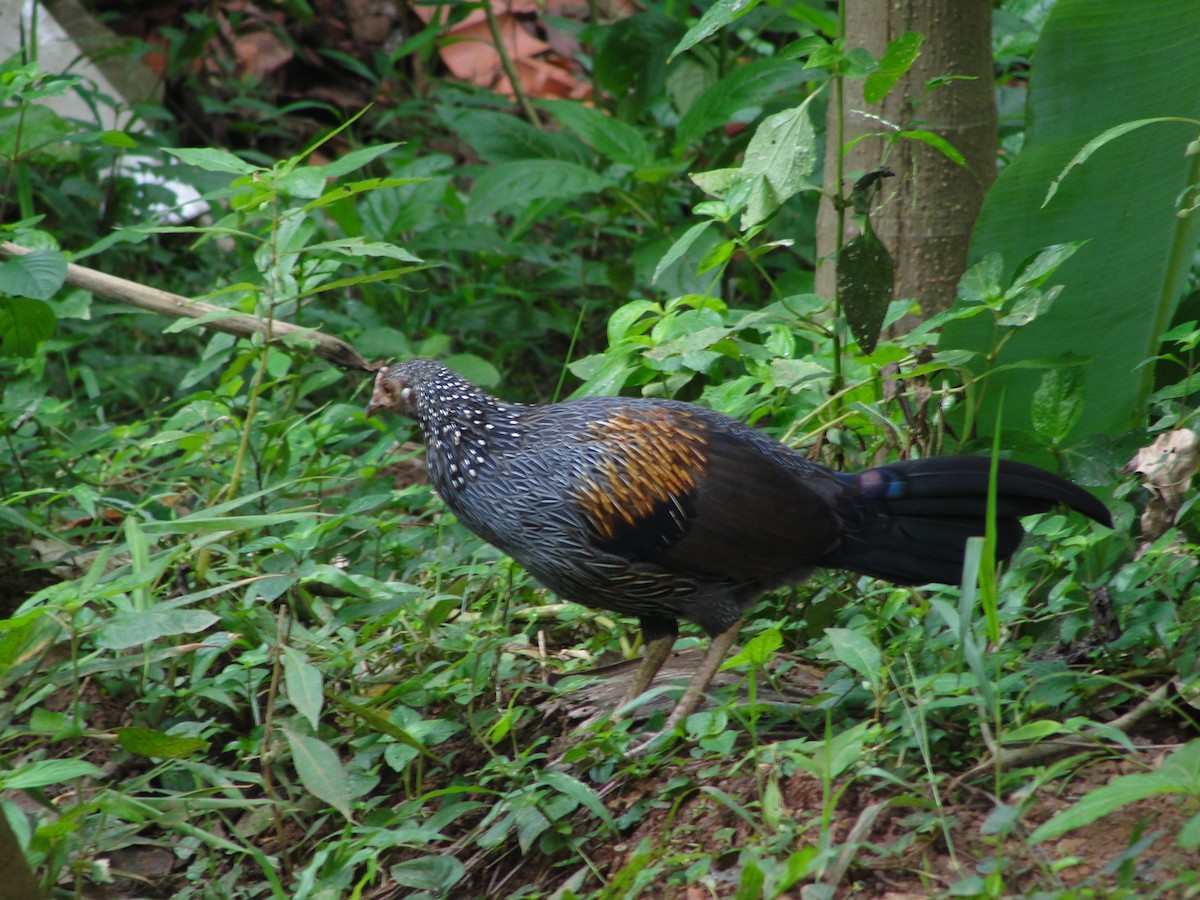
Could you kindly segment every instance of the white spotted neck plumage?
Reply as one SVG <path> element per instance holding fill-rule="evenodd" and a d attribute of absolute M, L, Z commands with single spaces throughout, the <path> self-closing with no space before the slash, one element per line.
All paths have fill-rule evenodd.
<path fill-rule="evenodd" d="M 471 481 L 493 469 L 496 454 L 521 438 L 520 412 L 523 406 L 498 401 L 450 371 L 439 366 L 437 373 L 429 373 L 414 385 L 418 396 L 418 418 L 425 440 L 429 465 L 436 484 L 442 482 L 457 492 L 465 489 Z"/>

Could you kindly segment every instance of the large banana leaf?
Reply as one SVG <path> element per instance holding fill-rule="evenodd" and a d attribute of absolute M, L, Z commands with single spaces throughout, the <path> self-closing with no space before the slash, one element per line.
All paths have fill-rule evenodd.
<path fill-rule="evenodd" d="M 1016 160 L 1002 172 L 985 201 L 972 238 L 971 262 L 998 251 L 1010 276 L 1022 260 L 1046 246 L 1082 240 L 1088 241 L 1049 282 L 1066 286 L 1049 312 L 1026 327 L 1004 348 L 997 364 L 1074 354 L 1090 357 L 1082 371 L 1083 411 L 1067 442 L 1094 434 L 1118 435 L 1141 422 L 1154 368 L 1143 363 L 1154 354 L 1177 303 L 1196 247 L 1196 215 L 1180 219 L 1175 211 L 1188 185 L 1197 183 L 1200 155 L 1185 155 L 1199 129 L 1180 123 L 1148 124 L 1108 141 L 1068 173 L 1043 209 L 1050 186 L 1082 148 L 1112 127 L 1137 120 L 1168 116 L 1200 118 L 1200 1 L 1178 0 L 1132 3 L 1127 0 L 1059 0 L 1045 25 L 1034 56 L 1029 90 L 1026 143 Z M 1033 396 L 1043 373 L 1025 368 L 1001 372 L 989 385 L 978 422 L 985 429 L 996 420 L 996 405 L 1004 397 L 1004 426 L 1030 430 Z M 981 315 L 946 328 L 941 347 L 987 350 L 993 337 Z"/>

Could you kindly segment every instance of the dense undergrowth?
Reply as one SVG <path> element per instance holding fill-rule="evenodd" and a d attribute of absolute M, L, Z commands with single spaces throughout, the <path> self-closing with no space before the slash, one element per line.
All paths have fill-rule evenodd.
<path fill-rule="evenodd" d="M 887 456 L 978 450 L 968 433 L 986 379 L 963 353 L 937 347 L 938 328 L 949 320 L 990 317 L 997 346 L 1049 306 L 1075 244 L 1051 246 L 1011 274 L 986 256 L 965 277 L 960 304 L 934 322 L 863 355 L 812 284 L 815 164 L 829 79 L 865 74 L 869 63 L 829 41 L 837 19 L 815 3 L 791 16 L 750 16 L 691 54 L 711 94 L 688 94 L 668 74 L 665 57 L 695 19 L 654 12 L 653 65 L 634 72 L 613 48 L 590 59 L 598 83 L 627 92 L 610 110 L 546 101 L 539 126 L 514 116 L 505 101 L 446 80 L 405 81 L 405 59 L 360 61 L 353 74 L 385 101 L 355 119 L 315 103 L 282 110 L 263 82 L 235 99 L 210 93 L 189 63 L 204 47 L 174 35 L 171 91 L 193 90 L 228 141 L 220 150 L 153 103 L 119 132 L 57 118 L 40 101 L 69 90 L 106 105 L 85 83 L 12 60 L 5 65 L 5 238 L 45 253 L 3 263 L 0 362 L 0 780 L 4 811 L 29 862 L 55 896 L 237 897 L 550 896 L 833 896 L 838 888 L 974 896 L 1194 896 L 1198 877 L 1185 860 L 1200 843 L 1194 708 L 1200 647 L 1194 492 L 1180 499 L 1162 536 L 1138 548 L 1139 484 L 1117 470 L 1157 434 L 1194 428 L 1197 324 L 1184 319 L 1165 337 L 1142 431 L 1077 447 L 1065 442 L 1081 403 L 1066 368 L 1051 368 L 1034 403 L 1034 432 L 1010 437 L 1096 489 L 1115 512 L 1112 532 L 1057 513 L 1032 519 L 1028 542 L 995 584 L 919 592 L 829 572 L 751 612 L 725 690 L 658 756 L 634 763 L 621 753 L 656 721 L 578 724 L 571 714 L 596 665 L 635 655 L 636 630 L 604 613 L 560 603 L 452 519 L 426 482 L 412 425 L 364 419 L 367 379 L 317 361 L 303 338 L 276 345 L 178 324 L 62 284 L 64 253 L 87 265 L 268 320 L 287 321 L 345 337 L 368 359 L 436 355 L 510 400 L 625 391 L 693 399 L 751 421 L 827 462 L 853 469 Z M 706 199 L 685 174 L 734 168 L 765 120 L 795 130 L 797 151 L 782 161 L 796 191 L 747 227 L 756 176 Z M 150 211 L 168 195 L 112 168 L 135 154 L 153 157 L 153 170 L 196 186 L 211 206 L 207 218 L 172 223 Z M 1021 73 L 1037 32 L 1010 3 L 998 18 L 997 59 Z M 1090 852 L 1055 840 L 1135 801 L 1166 799 L 1171 807 L 1136 810 Z M 641 35 L 619 21 L 584 36 L 595 48 Z M 1106 787 L 1082 774 L 1095 759 L 1120 761 Z M 821 64 L 802 68 L 816 41 L 829 49 Z M 260 116 L 253 139 L 229 124 Z"/>

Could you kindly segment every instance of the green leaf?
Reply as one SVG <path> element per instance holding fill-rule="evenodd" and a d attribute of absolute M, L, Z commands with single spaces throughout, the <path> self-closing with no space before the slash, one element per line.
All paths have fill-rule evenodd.
<path fill-rule="evenodd" d="M 657 283 L 658 279 L 663 272 L 685 255 L 698 238 L 713 225 L 712 220 L 706 220 L 692 226 L 677 240 L 673 244 L 662 257 L 656 267 L 652 279 L 652 283 Z"/>
<path fill-rule="evenodd" d="M 1064 288 L 1051 310 L 1015 333 L 996 357 L 997 367 L 1025 358 L 1056 358 L 1069 351 L 1085 352 L 1091 357 L 1081 370 L 1084 408 L 1070 438 L 1122 434 L 1142 424 L 1156 369 L 1142 364 L 1156 354 L 1160 335 L 1169 327 L 1188 276 L 1197 236 L 1197 216 L 1177 217 L 1178 200 L 1197 179 L 1197 158 L 1185 155 L 1196 126 L 1165 122 L 1131 132 L 1133 123 L 1159 118 L 1200 118 L 1200 5 L 1190 0 L 1170 0 L 1140 5 L 1134 18 L 1124 0 L 1058 0 L 1047 17 L 1033 61 L 1024 147 L 1014 161 L 1004 168 L 987 195 L 972 236 L 971 260 L 997 252 L 1006 262 L 1006 271 L 1048 245 L 1088 240 L 1053 276 Z M 976 422 L 987 433 L 1003 397 L 1005 426 L 1019 431 L 1032 431 L 1032 399 L 1043 373 L 1009 368 L 992 376 Z M 994 340 L 992 324 L 987 316 L 951 323 L 942 331 L 941 346 L 990 353 Z M 1107 134 L 1109 138 L 1060 181 L 1051 202 L 1043 206 L 1050 186 L 1089 145 Z M 1128 66 L 1128 47 L 1152 47 L 1158 49 Z M 1104 85 L 1103 102 L 1098 102 L 1097 85 Z"/>
<path fill-rule="evenodd" d="M 603 29 L 594 54 L 594 68 L 596 83 L 616 98 L 623 118 L 634 118 L 650 105 L 660 100 L 668 73 L 667 60 L 671 49 L 684 32 L 682 25 L 653 8 L 616 21 Z"/>
<path fill-rule="evenodd" d="M 906 129 L 899 132 L 900 137 L 907 140 L 913 140 L 924 143 L 936 149 L 957 165 L 965 168 L 969 167 L 963 154 L 941 135 L 921 129 Z"/>
<path fill-rule="evenodd" d="M 50 306 L 42 301 L 23 297 L 0 297 L 0 354 L 27 359 L 35 354 L 39 344 L 53 335 L 56 327 L 56 319 Z"/>
<path fill-rule="evenodd" d="M 832 657 L 849 668 L 874 686 L 878 685 L 882 679 L 882 658 L 879 650 L 870 640 L 858 631 L 842 628 L 831 628 L 826 630 L 832 649 Z"/>
<path fill-rule="evenodd" d="M 1082 384 L 1082 374 L 1079 365 L 1048 370 L 1044 373 L 1032 399 L 1032 420 L 1035 431 L 1047 442 L 1056 446 L 1062 443 L 1083 415 Z"/>
<path fill-rule="evenodd" d="M 439 896 L 446 896 L 452 893 L 451 889 L 465 876 L 465 866 L 455 857 L 448 854 L 433 856 L 428 856 L 405 860 L 390 867 L 388 871 L 392 879 L 400 886 L 427 891 Z"/>
<path fill-rule="evenodd" d="M 585 166 L 590 160 L 586 149 L 572 134 L 541 129 L 513 114 L 496 110 L 444 108 L 439 110 L 442 119 L 485 161 L 497 164 L 525 161 L 555 160 Z"/>
<path fill-rule="evenodd" d="M 782 635 L 779 627 L 771 626 L 748 641 L 739 652 L 725 661 L 721 669 L 728 669 L 743 665 L 761 669 L 773 655 L 782 645 Z"/>
<path fill-rule="evenodd" d="M 210 148 L 166 148 L 165 152 L 174 156 L 184 163 L 212 172 L 245 176 L 264 171 L 261 167 L 250 164 L 230 153 Z"/>
<path fill-rule="evenodd" d="M 320 670 L 310 664 L 304 654 L 292 647 L 281 647 L 281 656 L 284 672 L 287 697 L 298 712 L 308 720 L 314 731 L 318 729 L 324 699 L 323 690 L 323 680 Z"/>
<path fill-rule="evenodd" d="M 552 769 L 544 769 L 539 776 L 540 780 L 579 805 L 585 807 L 598 819 L 605 824 L 611 826 L 613 822 L 611 814 L 595 790 L 567 773 Z"/>
<path fill-rule="evenodd" d="M 1093 822 L 1127 804 L 1163 793 L 1177 792 L 1178 788 L 1155 772 L 1117 777 L 1107 784 L 1090 792 L 1070 807 L 1058 813 L 1034 831 L 1030 839 L 1033 844 L 1057 837 Z"/>
<path fill-rule="evenodd" d="M 747 147 L 740 170 L 744 179 L 749 179 L 750 191 L 740 223 L 741 230 L 746 231 L 773 215 L 785 201 L 807 187 L 817 159 L 817 145 L 815 133 L 808 115 L 808 106 L 818 94 L 814 93 L 798 106 L 766 118 L 756 129 Z"/>
<path fill-rule="evenodd" d="M 47 249 L 39 249 L 27 254 L 12 257 L 0 265 L 0 293 L 40 300 L 46 300 L 53 296 L 64 283 L 67 271 L 67 261 L 60 252 Z"/>
<path fill-rule="evenodd" d="M 342 813 L 346 819 L 352 819 L 351 797 L 348 791 L 348 778 L 339 757 L 330 746 L 318 738 L 302 735 L 285 726 L 283 730 L 289 744 L 297 774 L 303 787 L 317 798 Z"/>
<path fill-rule="evenodd" d="M 1177 844 L 1184 849 L 1194 851 L 1200 848 L 1200 812 L 1190 818 L 1180 829 L 1176 838 Z"/>
<path fill-rule="evenodd" d="M 864 99 L 869 104 L 878 103 L 887 95 L 895 84 L 909 69 L 920 53 L 923 36 L 916 32 L 909 31 L 900 35 L 890 42 L 879 62 L 876 71 L 866 77 L 864 84 Z"/>
<path fill-rule="evenodd" d="M 401 146 L 400 142 L 390 142 L 356 149 L 346 152 L 333 162 L 317 167 L 325 178 L 337 178 L 363 167 Z"/>
<path fill-rule="evenodd" d="M 577 101 L 557 100 L 544 100 L 539 105 L 548 110 L 564 126 L 569 129 L 583 141 L 610 161 L 637 168 L 649 164 L 654 158 L 653 149 L 640 130 L 629 124 L 590 106 L 586 106 Z"/>
<path fill-rule="evenodd" d="M 163 638 L 184 634 L 192 634 L 204 631 L 219 621 L 219 617 L 209 611 L 161 607 L 154 607 L 147 609 L 133 610 L 116 614 L 101 627 L 96 637 L 97 646 L 116 650 L 151 644 Z"/>
<path fill-rule="evenodd" d="M 719 0 L 707 9 L 699 21 L 690 28 L 671 52 L 669 59 L 672 59 L 734 21 L 757 6 L 761 0 Z"/>
<path fill-rule="evenodd" d="M 59 759 L 37 761 L 25 764 L 12 771 L 0 771 L 0 787 L 9 790 L 23 790 L 42 787 L 79 778 L 97 778 L 102 776 L 102 771 L 92 763 L 81 760 Z"/>
<path fill-rule="evenodd" d="M 803 70 L 796 62 L 766 58 L 737 67 L 702 94 L 683 116 L 676 130 L 676 146 L 683 149 L 710 131 L 737 121 L 747 121 L 737 115 L 745 111 L 756 112 L 765 101 L 777 99 L 782 92 L 794 90 L 802 83 L 805 77 Z"/>
<path fill-rule="evenodd" d="M 528 206 L 531 201 L 548 198 L 564 200 L 590 193 L 599 193 L 612 186 L 613 182 L 589 168 L 575 163 L 546 159 L 503 163 L 486 170 L 476 179 L 472 191 L 469 212 L 472 220 L 478 221 L 506 208 Z"/>
<path fill-rule="evenodd" d="M 116 732 L 118 745 L 126 751 L 149 758 L 166 759 L 181 759 L 201 755 L 209 749 L 211 743 L 201 738 L 169 735 L 156 729 L 137 727 L 117 727 Z"/>

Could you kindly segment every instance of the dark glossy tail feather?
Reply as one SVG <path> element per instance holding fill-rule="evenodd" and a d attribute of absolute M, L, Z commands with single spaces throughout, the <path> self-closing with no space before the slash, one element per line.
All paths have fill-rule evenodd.
<path fill-rule="evenodd" d="M 985 457 L 942 457 L 891 464 L 855 475 L 838 475 L 847 490 L 839 503 L 838 512 L 846 526 L 838 546 L 826 556 L 830 564 L 900 584 L 957 583 L 961 580 L 963 556 L 968 539 L 985 533 L 990 460 Z M 1024 533 L 1019 518 L 1064 505 L 1108 526 L 1112 518 L 1104 505 L 1085 490 L 1060 477 L 1033 466 L 1002 460 L 997 473 L 997 557 L 1003 560 L 1015 552 Z"/>

